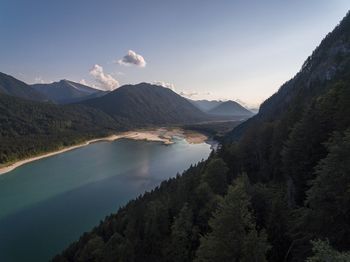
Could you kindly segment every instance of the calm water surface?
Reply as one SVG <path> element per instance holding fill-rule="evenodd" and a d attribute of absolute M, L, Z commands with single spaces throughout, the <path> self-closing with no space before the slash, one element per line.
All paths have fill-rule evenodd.
<path fill-rule="evenodd" d="M 101 142 L 24 165 L 0 177 L 0 261 L 6 262 L 19 261 L 46 261 L 76 239 L 84 232 L 89 230 L 107 215 L 115 211 L 129 200 L 154 187 L 163 180 L 182 172 L 192 164 L 207 158 L 210 152 L 210 144 L 188 144 L 184 139 L 176 139 L 176 143 L 172 145 L 163 145 L 159 143 L 123 139 L 112 142 Z"/>

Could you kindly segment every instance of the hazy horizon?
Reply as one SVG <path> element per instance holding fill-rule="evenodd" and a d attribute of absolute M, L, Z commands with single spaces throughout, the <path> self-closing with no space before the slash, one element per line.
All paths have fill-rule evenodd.
<path fill-rule="evenodd" d="M 40 83 L 57 81 L 67 79 L 103 89 L 110 90 L 126 84 L 146 82 L 166 85 L 183 95 L 193 99 L 222 100 L 232 99 L 240 102 L 249 107 L 255 107 L 278 90 L 281 85 L 297 73 L 305 60 L 325 36 L 345 15 L 350 7 L 350 2 L 342 0 L 332 1 L 295 1 L 286 3 L 275 0 L 266 2 L 254 1 L 254 5 L 243 1 L 221 1 L 220 4 L 209 1 L 179 1 L 175 2 L 159 1 L 140 2 L 136 1 L 106 1 L 102 4 L 85 1 L 66 2 L 62 1 L 54 3 L 45 1 L 10 1 L 4 0 L 0 10 L 0 32 L 4 37 L 0 43 L 1 71 L 28 83 Z"/>

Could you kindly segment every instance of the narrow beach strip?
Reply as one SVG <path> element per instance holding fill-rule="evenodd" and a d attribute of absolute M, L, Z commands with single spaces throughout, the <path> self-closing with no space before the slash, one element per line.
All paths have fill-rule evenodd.
<path fill-rule="evenodd" d="M 114 141 L 123 138 L 137 140 L 143 140 L 155 142 L 160 142 L 167 145 L 174 143 L 173 138 L 175 136 L 181 137 L 185 139 L 189 143 L 197 144 L 198 143 L 202 143 L 206 141 L 208 137 L 198 132 L 186 131 L 178 128 L 174 129 L 159 128 L 152 130 L 147 130 L 129 131 L 120 133 L 106 137 L 89 140 L 83 143 L 63 148 L 55 151 L 40 155 L 31 157 L 21 160 L 0 168 L 0 175 L 7 173 L 25 164 L 45 158 L 49 157 L 69 151 L 82 147 L 86 146 L 93 143 L 104 141 Z"/>

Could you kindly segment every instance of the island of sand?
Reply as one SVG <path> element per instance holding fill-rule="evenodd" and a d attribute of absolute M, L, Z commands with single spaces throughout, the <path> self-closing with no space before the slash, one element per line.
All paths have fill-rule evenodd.
<path fill-rule="evenodd" d="M 209 138 L 203 134 L 199 133 L 195 131 L 184 130 L 179 128 L 158 128 L 156 129 L 143 129 L 118 133 L 107 137 L 93 139 L 80 144 L 68 147 L 55 151 L 21 160 L 11 164 L 1 167 L 0 168 L 0 175 L 7 173 L 22 165 L 38 160 L 59 154 L 72 150 L 94 143 L 104 141 L 114 141 L 121 138 L 137 140 L 142 140 L 156 142 L 160 142 L 166 145 L 173 144 L 176 137 L 185 139 L 189 143 L 193 144 L 197 144 L 205 142 Z"/>

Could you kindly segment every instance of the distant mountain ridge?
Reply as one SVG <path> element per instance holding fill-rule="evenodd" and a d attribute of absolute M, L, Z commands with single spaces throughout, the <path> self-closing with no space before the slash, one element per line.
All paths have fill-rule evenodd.
<path fill-rule="evenodd" d="M 194 100 L 188 99 L 190 102 L 202 111 L 205 112 L 207 112 L 212 109 L 224 102 L 217 100 Z"/>
<path fill-rule="evenodd" d="M 136 85 L 126 85 L 119 88 L 102 97 L 83 101 L 82 104 L 99 109 L 117 119 L 129 123 L 140 125 L 173 124 L 197 122 L 207 120 L 208 116 L 197 108 L 184 98 L 171 90 L 163 87 L 146 83 L 141 83 Z"/>
<path fill-rule="evenodd" d="M 46 96 L 38 92 L 33 88 L 25 83 L 9 75 L 0 72 L 0 93 L 25 99 L 39 101 L 43 101 L 47 100 Z"/>
<path fill-rule="evenodd" d="M 46 84 L 37 84 L 31 85 L 35 90 L 40 93 L 46 97 L 50 100 L 60 104 L 65 104 L 77 102 L 87 99 L 98 97 L 104 95 L 109 92 L 100 90 L 78 83 L 64 79 L 60 81 Z"/>
<path fill-rule="evenodd" d="M 112 116 L 119 121 L 123 121 L 131 126 L 136 126 L 146 125 L 169 124 L 180 124 L 207 121 L 228 120 L 239 117 L 248 117 L 253 114 L 235 101 L 225 101 L 193 100 L 187 99 L 167 88 L 146 83 L 142 83 L 135 85 L 125 85 L 111 92 L 97 89 L 78 83 L 64 79 L 56 82 L 51 83 L 27 85 L 27 84 L 10 76 L 0 73 L 0 92 L 17 97 L 31 100 L 51 102 L 58 104 L 62 104 L 83 103 L 89 106 L 97 108 Z"/>
<path fill-rule="evenodd" d="M 253 115 L 253 112 L 252 112 L 237 102 L 230 100 L 226 101 L 214 100 L 194 100 L 188 99 L 189 101 L 199 109 L 204 112 L 214 116 L 221 117 L 226 117 L 249 116 Z"/>
<path fill-rule="evenodd" d="M 135 85 L 125 85 L 111 92 L 102 91 L 97 89 L 67 80 L 62 80 L 48 84 L 34 84 L 30 86 L 25 83 L 5 74 L 0 74 L 0 93 L 30 100 L 60 104 L 82 104 L 102 111 L 110 116 L 119 123 L 123 123 L 125 128 L 132 128 L 146 126 L 169 124 L 182 124 L 218 120 L 218 118 L 208 115 L 200 110 L 183 97 L 171 90 L 163 87 L 146 83 L 142 83 Z"/>
<path fill-rule="evenodd" d="M 229 100 L 221 103 L 219 105 L 208 111 L 208 113 L 213 115 L 228 116 L 249 116 L 253 115 L 253 113 L 238 103 L 234 101 Z"/>

